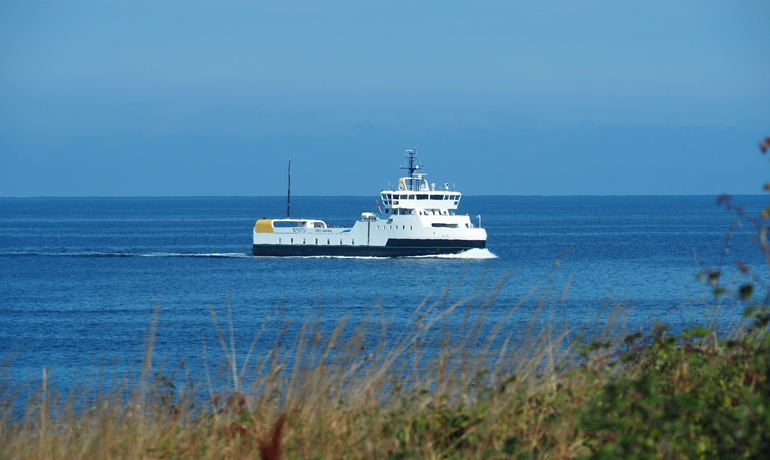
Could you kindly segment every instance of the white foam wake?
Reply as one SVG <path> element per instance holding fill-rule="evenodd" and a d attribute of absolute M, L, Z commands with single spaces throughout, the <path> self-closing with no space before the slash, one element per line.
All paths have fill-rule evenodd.
<path fill-rule="evenodd" d="M 459 253 L 451 254 L 442 254 L 419 256 L 413 256 L 419 258 L 430 258 L 453 259 L 473 259 L 477 260 L 490 259 L 495 259 L 498 257 L 492 253 L 487 249 L 474 248 Z"/>
<path fill-rule="evenodd" d="M 138 256 L 147 257 L 203 257 L 226 258 L 235 258 L 254 257 L 250 254 L 246 253 L 149 253 L 145 254 L 137 254 Z"/>

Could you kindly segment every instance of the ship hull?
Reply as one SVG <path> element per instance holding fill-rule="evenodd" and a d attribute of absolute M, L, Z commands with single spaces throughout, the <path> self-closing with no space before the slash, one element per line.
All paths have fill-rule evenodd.
<path fill-rule="evenodd" d="M 253 244 L 253 252 L 254 256 L 338 256 L 369 257 L 401 257 L 459 253 L 473 248 L 485 248 L 486 240 L 425 240 L 389 239 L 385 246 L 367 246 L 363 245 L 349 246 L 297 244 L 292 245 L 282 244 Z"/>

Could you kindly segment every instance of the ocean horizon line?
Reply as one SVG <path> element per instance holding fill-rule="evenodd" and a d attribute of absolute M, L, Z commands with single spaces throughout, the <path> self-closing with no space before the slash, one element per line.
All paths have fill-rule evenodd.
<path fill-rule="evenodd" d="M 13 196 L 1 195 L 0 200 L 8 200 L 65 199 L 212 199 L 235 198 L 283 198 L 287 195 L 77 195 L 55 196 L 50 195 L 30 196 Z M 619 194 L 615 195 L 607 194 L 546 195 L 540 194 L 471 194 L 463 193 L 463 197 L 483 197 L 554 198 L 632 198 L 657 197 L 718 197 L 722 195 L 753 197 L 768 196 L 764 193 L 753 194 L 741 193 L 734 194 L 725 192 L 711 194 Z M 378 195 L 314 195 L 292 194 L 292 198 L 367 198 L 378 197 Z"/>

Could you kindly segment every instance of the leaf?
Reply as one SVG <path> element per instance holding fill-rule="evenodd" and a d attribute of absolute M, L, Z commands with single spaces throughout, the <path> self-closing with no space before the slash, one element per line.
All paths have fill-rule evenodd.
<path fill-rule="evenodd" d="M 739 288 L 739 293 L 742 300 L 747 301 L 750 299 L 753 294 L 754 289 L 752 284 L 745 284 Z"/>
<path fill-rule="evenodd" d="M 691 330 L 692 333 L 695 337 L 702 338 L 709 336 L 711 333 L 707 328 L 701 327 L 697 327 Z"/>
<path fill-rule="evenodd" d="M 504 443 L 504 445 L 502 451 L 509 455 L 513 453 L 516 449 L 517 445 L 519 444 L 519 440 L 516 436 L 512 436 L 512 437 L 507 438 Z"/>

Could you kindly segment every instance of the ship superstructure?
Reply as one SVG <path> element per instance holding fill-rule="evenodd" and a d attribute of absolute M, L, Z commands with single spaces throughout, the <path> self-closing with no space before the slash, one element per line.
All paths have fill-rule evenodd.
<path fill-rule="evenodd" d="M 475 226 L 468 215 L 456 215 L 462 193 L 450 189 L 448 184 L 437 190 L 435 184 L 428 184 L 424 174 L 416 172 L 422 167 L 416 163 L 416 150 L 407 150 L 406 152 L 408 176 L 400 178 L 396 189 L 382 190 L 380 196 L 383 204 L 382 215 L 364 212 L 351 228 L 330 227 L 323 220 L 309 219 L 261 219 L 256 222 L 253 235 L 253 254 L 259 256 L 361 256 L 394 257 L 456 253 L 475 248 L 485 248 L 487 236 L 485 229 Z"/>

